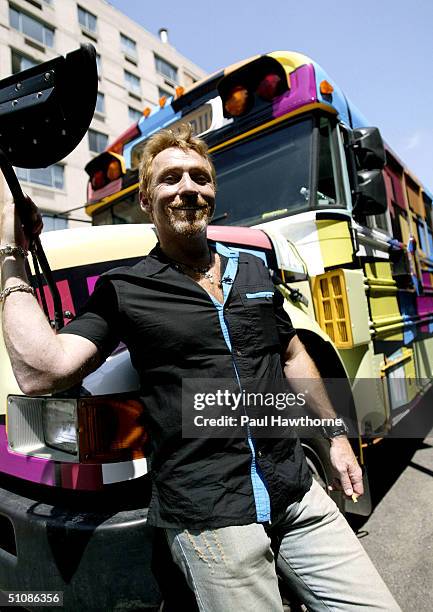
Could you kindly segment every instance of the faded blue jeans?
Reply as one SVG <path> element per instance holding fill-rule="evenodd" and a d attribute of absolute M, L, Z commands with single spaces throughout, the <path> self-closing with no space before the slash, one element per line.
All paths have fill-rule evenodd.
<path fill-rule="evenodd" d="M 331 499 L 314 480 L 313 485 L 301 501 L 289 505 L 285 515 L 271 527 L 284 535 L 276 562 L 280 576 L 286 581 L 292 590 L 311 611 L 367 612 L 371 611 L 402 612 L 358 540 Z M 275 569 L 275 563 L 269 536 L 261 524 L 246 525 L 203 530 L 165 529 L 174 560 L 181 569 L 194 592 L 201 612 L 279 612 L 283 610 Z"/>

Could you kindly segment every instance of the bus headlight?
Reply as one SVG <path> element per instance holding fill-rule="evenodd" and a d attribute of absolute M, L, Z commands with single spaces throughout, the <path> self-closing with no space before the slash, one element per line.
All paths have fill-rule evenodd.
<path fill-rule="evenodd" d="M 77 454 L 78 450 L 77 433 L 77 420 L 76 401 L 52 399 L 47 399 L 43 405 L 42 421 L 44 437 L 46 445 L 70 453 Z"/>

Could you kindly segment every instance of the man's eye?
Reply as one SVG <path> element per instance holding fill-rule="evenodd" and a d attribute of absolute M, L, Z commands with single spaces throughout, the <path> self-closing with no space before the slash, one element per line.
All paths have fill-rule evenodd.
<path fill-rule="evenodd" d="M 207 175 L 201 174 L 194 177 L 194 181 L 199 184 L 202 185 L 207 184 L 205 183 L 209 182 L 209 178 Z"/>
<path fill-rule="evenodd" d="M 178 180 L 177 176 L 173 174 L 169 174 L 164 177 L 164 182 L 172 184 L 176 183 Z"/>

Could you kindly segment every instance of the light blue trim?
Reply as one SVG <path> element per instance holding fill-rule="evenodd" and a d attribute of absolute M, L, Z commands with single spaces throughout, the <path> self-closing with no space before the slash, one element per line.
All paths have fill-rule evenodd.
<path fill-rule="evenodd" d="M 266 486 L 262 478 L 257 469 L 255 447 L 248 428 L 248 441 L 252 454 L 251 473 L 251 477 L 255 501 L 257 522 L 270 522 L 271 518 L 270 499 Z"/>
<path fill-rule="evenodd" d="M 272 298 L 274 294 L 273 292 L 267 291 L 260 291 L 262 292 L 249 293 L 245 294 L 248 299 L 261 298 Z"/>
<path fill-rule="evenodd" d="M 238 371 L 232 352 L 232 348 L 229 331 L 224 315 L 224 306 L 229 296 L 238 268 L 239 250 L 227 247 L 217 242 L 216 247 L 217 253 L 228 258 L 227 264 L 221 280 L 223 291 L 223 303 L 219 302 L 215 297 L 209 294 L 218 312 L 219 321 L 225 342 L 232 356 L 233 365 L 240 392 L 242 392 L 242 388 Z M 256 455 L 253 441 L 248 426 L 248 442 L 252 455 L 250 473 L 255 503 L 257 522 L 270 522 L 270 498 L 265 484 L 257 468 Z M 255 297 L 264 297 L 273 296 L 273 292 L 259 292 L 255 294 L 249 294 Z"/>

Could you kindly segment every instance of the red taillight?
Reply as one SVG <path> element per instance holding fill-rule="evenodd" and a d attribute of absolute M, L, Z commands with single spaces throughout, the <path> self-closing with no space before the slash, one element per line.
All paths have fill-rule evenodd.
<path fill-rule="evenodd" d="M 119 136 L 119 138 L 115 140 L 112 144 L 108 146 L 106 150 L 114 152 L 122 155 L 123 151 L 124 145 L 132 140 L 141 133 L 138 127 L 137 122 L 129 128 Z"/>
<path fill-rule="evenodd" d="M 268 74 L 262 79 L 257 88 L 256 93 L 263 99 L 267 101 L 271 101 L 280 93 L 281 85 L 281 77 L 276 74 Z"/>
<path fill-rule="evenodd" d="M 231 89 L 226 98 L 224 105 L 225 110 L 229 115 L 236 116 L 240 116 L 245 113 L 248 108 L 249 102 L 249 92 L 244 86 L 240 85 L 236 85 Z"/>
<path fill-rule="evenodd" d="M 91 189 L 95 192 L 102 189 L 111 183 L 113 183 L 113 189 L 117 190 L 119 189 L 119 185 L 113 182 L 122 177 L 126 172 L 126 167 L 124 158 L 120 155 L 111 151 L 105 151 L 88 163 L 84 168 L 89 176 Z M 94 194 L 90 193 L 88 195 L 88 199 L 92 200 Z M 110 194 L 105 193 L 104 197 Z"/>
<path fill-rule="evenodd" d="M 92 188 L 95 190 L 101 189 L 105 184 L 105 173 L 101 170 L 97 170 L 92 177 L 91 182 Z"/>

